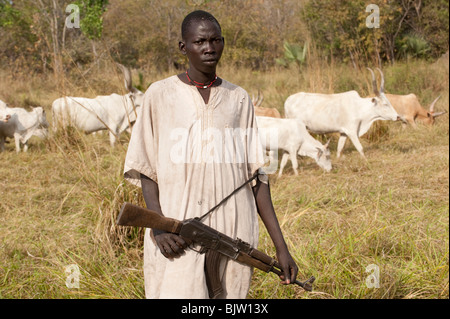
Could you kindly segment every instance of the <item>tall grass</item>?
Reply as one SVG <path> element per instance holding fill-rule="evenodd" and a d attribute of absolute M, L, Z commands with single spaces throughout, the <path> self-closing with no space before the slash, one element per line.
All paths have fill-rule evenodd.
<path fill-rule="evenodd" d="M 283 177 L 270 176 L 273 201 L 284 235 L 300 270 L 299 277 L 304 280 L 311 275 L 317 277 L 313 293 L 306 293 L 301 288 L 281 286 L 276 277 L 255 270 L 249 298 L 448 298 L 448 205 L 449 201 L 448 156 L 448 115 L 443 115 L 432 128 L 421 126 L 416 130 L 402 128 L 400 123 L 386 122 L 375 125 L 362 141 L 368 161 L 363 161 L 349 142 L 344 149 L 344 158 L 338 161 L 333 155 L 333 171 L 325 174 L 309 157 L 300 159 L 300 174 L 296 177 L 288 167 Z M 47 140 L 32 139 L 28 153 L 15 154 L 13 142 L 1 153 L 0 182 L 0 298 L 143 298 L 142 249 L 142 229 L 115 227 L 115 219 L 121 204 L 128 201 L 144 206 L 140 190 L 122 180 L 123 164 L 129 136 L 124 133 L 114 149 L 109 146 L 107 134 L 91 136 L 73 129 L 50 134 Z M 316 60 L 301 68 L 275 69 L 266 73 L 222 67 L 219 75 L 255 94 L 260 89 L 264 94 L 264 106 L 278 108 L 283 115 L 283 102 L 290 94 L 300 91 L 309 91 L 329 93 L 355 89 L 363 96 L 370 94 L 371 87 L 367 70 L 356 71 L 345 65 L 335 65 Z M 102 76 L 92 74 L 85 78 L 67 77 L 65 87 L 57 89 L 51 78 L 35 75 L 0 76 L 0 98 L 14 106 L 42 105 L 51 117 L 51 102 L 62 94 L 88 96 L 123 92 L 121 76 L 110 68 L 103 70 Z M 436 106 L 438 110 L 449 110 L 448 65 L 414 61 L 384 68 L 387 91 L 393 93 L 416 93 L 425 106 L 438 95 L 443 96 Z M 80 288 L 69 288 L 64 284 L 68 275 L 64 270 L 71 264 L 77 265 L 81 271 Z M 380 288 L 368 288 L 365 281 L 370 274 L 366 269 L 371 264 L 379 268 Z M 274 249 L 265 229 L 261 224 L 259 249 L 273 255 Z M 153 82 L 170 75 L 146 70 L 144 82 Z M 337 139 L 333 137 L 330 148 L 335 152 Z"/>

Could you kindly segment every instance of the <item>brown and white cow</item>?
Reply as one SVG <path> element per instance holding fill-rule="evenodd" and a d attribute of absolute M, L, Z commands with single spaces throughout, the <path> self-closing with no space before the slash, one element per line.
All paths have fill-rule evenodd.
<path fill-rule="evenodd" d="M 434 125 L 436 117 L 443 115 L 447 113 L 446 111 L 439 112 L 435 112 L 434 108 L 440 96 L 435 99 L 431 104 L 428 111 L 422 107 L 416 95 L 414 94 L 402 95 L 390 94 L 386 94 L 386 96 L 391 103 L 394 108 L 412 127 L 417 128 L 416 121 L 420 122 L 426 125 Z"/>
<path fill-rule="evenodd" d="M 258 90 L 258 95 L 256 99 L 255 99 L 253 95 L 252 100 L 254 107 L 255 115 L 258 116 L 272 117 L 277 118 L 281 118 L 281 114 L 279 112 L 276 108 L 271 108 L 261 107 L 262 101 L 263 103 L 264 96 Z"/>

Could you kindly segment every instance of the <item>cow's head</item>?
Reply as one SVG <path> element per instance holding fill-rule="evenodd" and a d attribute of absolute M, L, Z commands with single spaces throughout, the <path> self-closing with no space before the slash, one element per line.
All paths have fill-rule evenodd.
<path fill-rule="evenodd" d="M 129 101 L 131 101 L 132 108 L 128 110 L 130 123 L 136 121 L 137 115 L 137 108 L 139 108 L 143 103 L 144 93 L 139 90 L 135 88 L 132 88 L 134 89 L 127 94 Z"/>
<path fill-rule="evenodd" d="M 376 112 L 382 119 L 395 121 L 400 120 L 406 123 L 406 121 L 403 117 L 399 115 L 390 102 L 387 98 L 384 92 L 384 76 L 382 71 L 378 68 L 376 69 L 380 72 L 381 78 L 380 88 L 378 91 L 377 82 L 373 70 L 369 68 L 366 68 L 371 72 L 372 78 L 373 89 L 375 96 L 371 100 L 376 111 Z"/>
<path fill-rule="evenodd" d="M 447 113 L 446 111 L 439 112 L 435 112 L 434 109 L 435 105 L 440 98 L 440 96 L 438 96 L 431 104 L 429 108 L 429 111 L 427 111 L 427 117 L 426 119 L 422 119 L 422 122 L 427 125 L 433 125 L 436 117 L 443 115 Z"/>
<path fill-rule="evenodd" d="M 7 104 L 0 100 L 0 111 L 3 111 L 0 113 L 6 113 L 4 114 L 0 114 L 0 122 L 4 122 L 7 123 L 11 116 L 8 114 L 6 114 L 7 110 L 6 111 L 7 105 Z"/>
<path fill-rule="evenodd" d="M 137 89 L 134 89 L 131 93 L 130 91 L 130 96 L 136 108 L 142 106 L 144 97 L 144 93 L 141 91 Z"/>
<path fill-rule="evenodd" d="M 316 163 L 323 169 L 327 172 L 330 172 L 332 168 L 330 151 L 328 145 L 329 147 L 330 140 L 328 140 L 328 142 L 320 147 L 316 147 L 317 151 L 317 158 L 315 158 Z"/>
<path fill-rule="evenodd" d="M 48 130 L 49 124 L 46 117 L 46 113 L 43 107 L 39 106 L 38 107 L 34 107 L 32 111 L 36 116 L 36 120 L 37 120 L 35 128 L 36 128 L 33 135 L 35 135 L 39 137 L 44 138 L 48 135 Z"/>
<path fill-rule="evenodd" d="M 330 172 L 332 168 L 331 160 L 331 156 L 329 148 L 330 139 L 326 144 L 322 145 L 318 140 L 312 139 L 313 143 L 303 143 L 303 144 L 298 153 L 298 155 L 303 156 L 308 156 L 312 158 L 316 161 L 317 165 L 323 169 L 327 172 Z"/>
<path fill-rule="evenodd" d="M 9 114 L 5 114 L 7 115 L 0 115 L 0 122 L 8 123 L 8 122 L 11 117 L 11 115 Z"/>
<path fill-rule="evenodd" d="M 143 101 L 144 93 L 139 90 L 133 86 L 132 82 L 132 78 L 130 70 L 121 64 L 117 63 L 117 64 L 123 72 L 125 88 L 126 88 L 128 92 L 127 94 L 131 99 L 135 108 L 140 107 L 143 103 Z"/>
<path fill-rule="evenodd" d="M 128 110 L 129 122 L 132 123 L 136 121 L 137 115 L 137 108 L 143 104 L 144 94 L 143 92 L 133 86 L 132 82 L 132 78 L 130 70 L 121 64 L 116 63 L 118 67 L 122 70 L 124 77 L 124 81 L 125 87 L 128 92 L 126 95 L 128 97 L 132 107 Z"/>

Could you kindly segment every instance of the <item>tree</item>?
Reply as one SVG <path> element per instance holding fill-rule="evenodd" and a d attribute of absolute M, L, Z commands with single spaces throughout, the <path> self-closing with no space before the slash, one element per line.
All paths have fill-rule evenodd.
<path fill-rule="evenodd" d="M 10 1 L 4 0 L 0 0 L 0 60 L 2 64 L 6 64 L 8 62 L 14 62 L 19 60 L 26 64 L 23 66 L 31 66 L 33 63 L 33 55 L 35 52 L 35 43 L 38 39 L 33 33 L 31 29 L 31 19 L 26 10 L 21 10 L 21 8 L 13 5 Z"/>
<path fill-rule="evenodd" d="M 449 47 L 449 0 L 423 0 L 424 4 L 422 9 L 421 20 L 420 20 L 422 29 L 421 36 L 427 41 L 430 46 L 430 53 L 435 56 L 439 56 L 448 51 Z"/>
<path fill-rule="evenodd" d="M 59 82 L 61 78 L 61 74 L 63 73 L 63 67 L 60 42 L 62 29 L 63 31 L 62 23 L 65 17 L 62 9 L 63 1 L 59 0 L 37 0 L 37 6 L 38 12 L 33 13 L 33 25 L 37 35 L 44 40 L 48 48 L 52 53 L 52 65 L 54 74 L 57 81 Z"/>
<path fill-rule="evenodd" d="M 305 6 L 303 12 L 303 16 L 307 23 L 312 37 L 320 48 L 324 51 L 325 55 L 331 55 L 339 57 L 345 61 L 350 60 L 356 68 L 358 62 L 364 55 L 367 49 L 365 41 L 369 32 L 365 24 L 365 2 L 361 0 L 354 1 L 346 0 L 323 0 L 319 1 L 311 0 Z"/>
<path fill-rule="evenodd" d="M 286 41 L 284 44 L 285 53 L 284 51 L 284 58 L 276 59 L 276 62 L 281 65 L 285 67 L 289 66 L 290 64 L 294 63 L 299 67 L 303 64 L 304 64 L 306 60 L 306 56 L 308 49 L 308 44 L 306 41 L 302 49 L 302 46 L 295 44 L 290 44 Z"/>
<path fill-rule="evenodd" d="M 90 40 L 94 57 L 94 62 L 98 62 L 98 55 L 96 47 L 96 42 L 101 39 L 103 31 L 103 14 L 106 10 L 108 4 L 108 0 L 78 0 L 74 3 L 80 8 L 80 25 L 82 33 Z"/>
<path fill-rule="evenodd" d="M 366 11 L 367 1 L 357 0 L 309 0 L 305 6 L 303 14 L 313 38 L 326 55 L 333 55 L 345 61 L 350 58 L 354 65 L 361 59 L 364 63 L 373 62 L 380 64 L 382 60 L 394 63 L 397 58 L 404 58 L 406 50 L 417 50 L 421 52 L 415 56 L 423 58 L 428 56 L 432 53 L 445 52 L 448 48 L 448 1 L 444 0 L 437 1 L 427 0 L 378 0 L 372 2 L 379 8 L 380 28 L 367 28 L 366 23 L 367 15 Z M 429 42 L 433 43 L 433 50 L 424 49 Z"/>

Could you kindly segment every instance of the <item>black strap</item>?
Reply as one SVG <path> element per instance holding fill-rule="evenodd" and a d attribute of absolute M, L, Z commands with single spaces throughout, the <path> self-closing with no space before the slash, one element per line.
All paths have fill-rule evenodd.
<path fill-rule="evenodd" d="M 252 177 L 237 188 L 231 193 L 223 199 L 216 205 L 212 208 L 206 213 L 200 217 L 199 218 L 200 222 L 202 220 L 210 214 L 217 208 L 220 206 L 232 196 L 245 186 L 257 178 L 259 174 L 259 172 L 256 172 Z"/>

